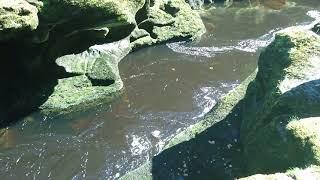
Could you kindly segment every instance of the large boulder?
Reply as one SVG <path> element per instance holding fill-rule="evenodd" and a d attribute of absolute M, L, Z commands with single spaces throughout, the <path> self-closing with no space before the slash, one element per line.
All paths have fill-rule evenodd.
<path fill-rule="evenodd" d="M 64 78 L 58 80 L 58 83 L 55 87 L 53 92 L 49 97 L 47 101 L 43 103 L 40 107 L 44 112 L 64 113 L 73 110 L 81 108 L 89 107 L 90 105 L 109 102 L 119 94 L 123 86 L 123 83 L 119 75 L 118 64 L 121 59 L 129 53 L 131 50 L 128 37 L 126 39 L 111 43 L 102 45 L 97 45 L 90 47 L 87 51 L 77 54 L 66 55 L 61 57 L 56 60 L 56 63 L 64 68 L 67 73 L 72 74 L 72 76 Z"/>
<path fill-rule="evenodd" d="M 15 38 L 20 37 L 21 34 L 33 31 L 38 27 L 39 20 L 38 19 L 37 12 L 38 14 L 38 9 L 24 0 L 0 0 L 0 41 L 7 40 L 11 38 Z"/>
<path fill-rule="evenodd" d="M 160 0 L 151 0 L 151 2 L 146 4 L 146 9 L 137 14 L 136 20 L 138 25 L 136 30 L 132 33 L 132 44 L 133 48 L 138 48 L 142 46 L 149 45 L 156 43 L 161 43 L 169 40 L 182 39 L 189 39 L 193 40 L 198 38 L 205 32 L 205 28 L 203 23 L 200 17 L 197 12 L 193 11 L 189 5 L 183 0 L 172 0 L 168 1 Z"/>
<path fill-rule="evenodd" d="M 308 118 L 320 116 L 320 37 L 312 31 L 297 27 L 293 27 L 282 31 L 277 34 L 274 41 L 261 54 L 258 65 L 259 70 L 256 79 L 249 85 L 242 109 L 243 113 L 241 129 L 241 139 L 243 146 L 245 158 L 247 159 L 248 172 L 252 173 L 284 171 L 291 167 L 303 167 L 307 165 L 315 164 L 320 165 L 320 118 Z"/>

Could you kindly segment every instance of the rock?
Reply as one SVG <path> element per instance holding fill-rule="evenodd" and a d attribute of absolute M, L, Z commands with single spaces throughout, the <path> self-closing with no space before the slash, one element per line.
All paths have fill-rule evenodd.
<path fill-rule="evenodd" d="M 28 33 L 26 32 L 34 31 L 38 26 L 39 22 L 37 14 L 38 13 L 38 9 L 24 0 L 0 0 L 0 41 L 8 40 L 12 38 L 17 38 L 23 36 L 23 33 Z"/>
<path fill-rule="evenodd" d="M 200 17 L 197 12 L 193 11 L 189 5 L 183 0 L 171 0 L 167 1 L 161 0 L 154 0 L 153 5 L 146 9 L 146 14 L 139 14 L 138 28 L 147 31 L 150 35 L 137 40 L 137 42 L 133 41 L 133 45 L 134 49 L 147 45 L 156 43 L 160 43 L 171 40 L 188 39 L 194 40 L 198 38 L 205 32 L 205 28 L 203 23 Z"/>
<path fill-rule="evenodd" d="M 53 92 L 45 103 L 40 106 L 40 109 L 45 112 L 63 113 L 80 108 L 85 108 L 90 106 L 108 102 L 118 95 L 123 87 L 123 83 L 119 75 L 118 64 L 121 59 L 129 53 L 131 49 L 128 38 L 120 41 L 107 44 L 92 46 L 86 51 L 79 54 L 75 54 L 63 56 L 57 59 L 56 63 L 60 66 L 64 67 L 65 71 L 72 76 L 58 80 L 58 83 L 55 87 Z"/>
<path fill-rule="evenodd" d="M 319 23 L 315 25 L 312 30 L 316 33 L 319 34 L 320 34 L 320 23 Z"/>
<path fill-rule="evenodd" d="M 248 172 L 253 173 L 264 173 L 282 171 L 286 170 L 291 167 L 302 167 L 306 165 L 314 164 L 319 165 L 320 163 L 319 139 L 320 135 L 318 122 L 320 122 L 320 118 L 308 119 L 305 118 L 320 116 L 320 74 L 319 70 L 320 66 L 320 37 L 311 31 L 296 27 L 292 27 L 279 32 L 276 36 L 274 41 L 261 53 L 258 65 L 259 70 L 256 79 L 249 85 L 242 109 L 243 113 L 241 129 L 241 140 L 243 144 L 245 157 L 248 163 Z"/>
<path fill-rule="evenodd" d="M 284 173 L 278 173 L 266 175 L 258 174 L 259 175 L 254 175 L 247 177 L 239 179 L 241 180 L 295 180 L 302 180 L 306 179 L 311 180 L 316 180 L 320 179 L 320 167 L 318 166 L 310 166 L 310 167 L 303 169 L 296 168 L 288 171 Z"/>

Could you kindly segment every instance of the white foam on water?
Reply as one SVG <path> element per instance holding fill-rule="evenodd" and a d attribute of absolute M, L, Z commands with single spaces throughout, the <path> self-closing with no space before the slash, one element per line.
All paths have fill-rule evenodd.
<path fill-rule="evenodd" d="M 275 29 L 270 31 L 266 34 L 256 39 L 247 39 L 238 41 L 234 44 L 218 47 L 214 46 L 208 47 L 193 47 L 185 46 L 188 44 L 185 42 L 181 42 L 167 43 L 166 45 L 172 50 L 177 53 L 187 54 L 188 55 L 196 56 L 209 57 L 207 58 L 213 57 L 217 54 L 226 53 L 236 50 L 246 52 L 253 53 L 264 47 L 268 45 L 273 41 L 275 32 L 276 32 L 280 29 Z"/>
<path fill-rule="evenodd" d="M 147 139 L 149 138 L 141 137 L 134 135 L 134 134 L 130 136 L 132 137 L 127 136 L 125 137 L 129 140 L 127 141 L 131 141 L 130 146 L 130 151 L 133 156 L 141 155 L 143 153 L 147 151 L 151 148 L 151 142 Z"/>
<path fill-rule="evenodd" d="M 187 43 L 183 41 L 179 42 L 169 43 L 166 44 L 168 48 L 177 53 L 179 53 L 193 56 L 197 56 L 208 57 L 208 58 L 213 57 L 217 54 L 226 53 L 236 50 L 244 52 L 253 53 L 257 52 L 258 50 L 267 46 L 274 40 L 275 34 L 279 31 L 285 29 L 283 28 L 278 28 L 272 30 L 265 34 L 255 39 L 247 39 L 238 41 L 237 40 L 235 44 L 232 44 L 224 46 L 216 47 L 218 46 L 204 47 L 193 47 L 187 46 Z M 305 14 L 314 19 L 315 19 L 313 22 L 306 25 L 301 25 L 298 27 L 301 27 L 305 29 L 310 29 L 316 24 L 320 22 L 320 12 L 316 10 L 311 10 Z"/>

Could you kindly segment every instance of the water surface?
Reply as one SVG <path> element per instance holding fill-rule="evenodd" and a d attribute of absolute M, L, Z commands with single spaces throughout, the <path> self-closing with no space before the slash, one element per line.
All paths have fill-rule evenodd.
<path fill-rule="evenodd" d="M 222 96 L 232 89 L 248 76 L 256 67 L 259 52 L 271 41 L 275 32 L 286 27 L 310 23 L 313 19 L 306 15 L 309 10 L 315 10 L 320 7 L 318 0 L 290 2 L 280 10 L 272 10 L 266 7 L 254 8 L 213 8 L 202 13 L 203 19 L 208 31 L 200 41 L 191 43 L 183 42 L 171 43 L 145 48 L 132 53 L 122 60 L 120 64 L 120 70 L 125 86 L 123 95 L 112 104 L 99 106 L 84 112 L 54 118 L 35 113 L 9 129 L 3 134 L 0 140 L 0 179 L 115 179 L 138 166 L 159 152 L 168 140 L 187 127 L 199 121 L 203 115 L 209 111 Z"/>

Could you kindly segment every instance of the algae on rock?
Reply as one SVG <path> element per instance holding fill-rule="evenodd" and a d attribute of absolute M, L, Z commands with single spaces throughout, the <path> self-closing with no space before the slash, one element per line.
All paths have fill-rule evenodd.
<path fill-rule="evenodd" d="M 241 129 L 241 138 L 244 148 L 244 153 L 248 163 L 248 172 L 253 173 L 282 171 L 292 167 L 302 167 L 306 165 L 316 164 L 320 164 L 320 151 L 317 141 L 307 141 L 300 136 L 308 132 L 311 133 L 310 137 L 319 136 L 319 132 L 314 131 L 306 127 L 302 130 L 304 122 L 309 122 L 302 119 L 310 117 L 320 116 L 320 75 L 319 71 L 320 65 L 320 37 L 311 31 L 296 27 L 292 27 L 279 32 L 276 36 L 274 41 L 261 54 L 258 65 L 259 70 L 255 81 L 249 85 L 242 109 L 243 113 Z"/>
<path fill-rule="evenodd" d="M 123 83 L 119 75 L 118 64 L 120 60 L 130 52 L 130 48 L 129 39 L 127 38 L 117 42 L 101 45 L 96 45 L 91 47 L 83 53 L 63 56 L 57 59 L 56 63 L 64 68 L 66 71 L 74 76 L 59 79 L 57 84 L 53 93 L 44 104 L 40 106 L 40 109 L 51 112 L 57 112 L 61 113 L 70 110 L 73 106 L 78 106 L 83 108 L 93 104 L 105 103 L 118 95 L 123 86 Z M 105 101 L 101 101 L 102 98 Z"/>

